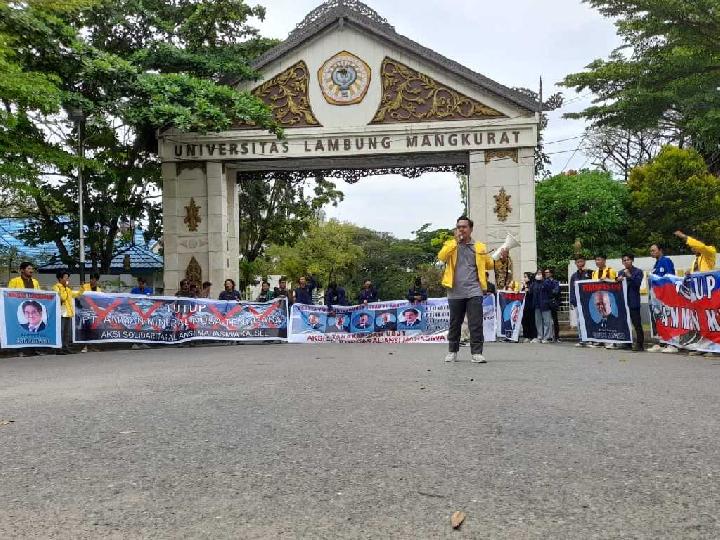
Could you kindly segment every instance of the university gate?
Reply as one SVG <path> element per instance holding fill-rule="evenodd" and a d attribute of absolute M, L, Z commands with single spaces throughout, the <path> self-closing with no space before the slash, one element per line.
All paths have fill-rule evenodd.
<path fill-rule="evenodd" d="M 260 82 L 238 88 L 251 91 L 271 108 L 276 120 L 286 129 L 283 141 L 252 126 L 240 125 L 230 131 L 204 135 L 166 131 L 160 135 L 160 155 L 162 160 L 165 285 L 170 290 L 186 275 L 220 284 L 229 277 L 237 281 L 240 231 L 237 184 L 245 174 L 262 171 L 391 170 L 458 170 L 469 175 L 469 215 L 475 222 L 475 237 L 493 248 L 500 245 L 508 232 L 518 238 L 522 247 L 512 251 L 517 271 L 535 271 L 536 263 L 534 156 L 539 118 L 538 104 L 529 97 L 493 81 L 398 34 L 392 26 L 369 7 L 356 0 L 330 0 L 311 12 L 283 42 L 260 57 L 253 65 L 261 76 Z"/>

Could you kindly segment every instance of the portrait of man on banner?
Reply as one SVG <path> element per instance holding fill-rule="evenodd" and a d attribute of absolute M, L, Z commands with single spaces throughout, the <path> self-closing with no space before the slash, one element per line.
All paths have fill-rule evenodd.
<path fill-rule="evenodd" d="M 398 309 L 398 330 L 405 331 L 420 331 L 424 330 L 426 325 L 425 323 L 423 306 L 419 305 L 414 305 L 416 306 Z"/>
<path fill-rule="evenodd" d="M 374 331 L 374 324 L 373 317 L 371 313 L 366 311 L 362 311 L 354 314 L 352 318 L 352 331 L 362 333 L 369 333 Z"/>
<path fill-rule="evenodd" d="M 578 322 L 580 326 L 583 340 L 611 343 L 632 343 L 631 325 L 626 296 L 626 282 L 620 283 L 596 280 L 576 281 L 576 286 L 578 302 Z"/>
<path fill-rule="evenodd" d="M 2 290 L 2 302 L 0 326 L 3 330 L 0 341 L 3 347 L 11 348 L 34 347 L 60 348 L 60 321 L 59 300 L 57 294 L 39 291 L 21 290 Z"/>

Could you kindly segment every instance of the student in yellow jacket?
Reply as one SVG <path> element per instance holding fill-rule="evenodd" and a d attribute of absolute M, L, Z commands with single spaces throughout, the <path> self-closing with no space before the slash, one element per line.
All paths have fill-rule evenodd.
<path fill-rule="evenodd" d="M 599 254 L 595 256 L 595 261 L 597 268 L 592 274 L 592 279 L 602 279 L 615 281 L 617 277 L 617 272 L 613 269 L 606 266 L 607 255 L 603 254 Z"/>
<path fill-rule="evenodd" d="M 705 272 L 715 270 L 717 250 L 714 246 L 709 246 L 696 239 L 685 234 L 679 230 L 674 233 L 674 234 L 685 242 L 691 249 L 695 255 L 695 259 L 690 272 Z"/>
<path fill-rule="evenodd" d="M 80 291 L 81 294 L 87 292 L 95 292 L 102 293 L 102 288 L 98 284 L 100 277 L 98 273 L 91 274 L 89 283 L 82 284 Z"/>
<path fill-rule="evenodd" d="M 488 288 L 486 274 L 487 270 L 492 269 L 494 262 L 487 252 L 486 244 L 472 240 L 473 221 L 466 216 L 461 216 L 457 221 L 453 239 L 447 240 L 438 254 L 438 259 L 446 264 L 441 284 L 449 290 L 447 294 L 450 313 L 450 326 L 448 334 L 449 352 L 445 358 L 446 363 L 456 361 L 459 349 L 462 324 L 467 314 L 471 340 L 471 361 L 477 363 L 486 363 L 483 353 L 484 338 L 483 333 L 483 294 Z"/>
<path fill-rule="evenodd" d="M 60 270 L 56 273 L 57 283 L 53 286 L 53 290 L 59 294 L 61 306 L 62 336 L 62 351 L 58 354 L 73 354 L 71 347 L 72 343 L 72 327 L 74 315 L 74 300 L 80 293 L 75 291 L 69 286 L 70 274 L 65 270 Z"/>
<path fill-rule="evenodd" d="M 40 289 L 39 281 L 33 277 L 34 273 L 34 268 L 32 263 L 25 261 L 20 264 L 19 269 L 19 276 L 11 279 L 8 283 L 8 288 L 13 289 Z"/>

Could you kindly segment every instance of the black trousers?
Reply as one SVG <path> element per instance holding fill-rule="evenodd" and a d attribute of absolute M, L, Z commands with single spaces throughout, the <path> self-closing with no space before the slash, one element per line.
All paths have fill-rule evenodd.
<path fill-rule="evenodd" d="M 72 352 L 71 346 L 73 342 L 72 337 L 72 333 L 73 317 L 61 317 L 61 327 L 62 349 L 65 352 Z"/>
<path fill-rule="evenodd" d="M 644 330 L 642 325 L 642 321 L 640 308 L 635 309 L 629 309 L 631 321 L 634 329 L 635 337 L 635 343 L 639 348 L 643 348 L 644 344 Z"/>
<path fill-rule="evenodd" d="M 554 337 L 556 340 L 559 339 L 559 329 L 558 310 L 556 309 L 551 309 L 552 318 L 553 322 Z"/>
<path fill-rule="evenodd" d="M 483 328 L 483 300 L 481 296 L 464 299 L 448 299 L 450 314 L 450 322 L 448 335 L 449 347 L 449 352 L 459 352 L 462 325 L 467 314 L 467 316 L 471 339 L 470 342 L 471 350 L 471 354 L 482 354 L 484 341 Z"/>

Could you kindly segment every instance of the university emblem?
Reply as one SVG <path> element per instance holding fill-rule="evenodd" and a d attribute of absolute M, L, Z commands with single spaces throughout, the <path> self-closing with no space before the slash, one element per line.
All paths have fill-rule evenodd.
<path fill-rule="evenodd" d="M 367 63 L 347 51 L 343 51 L 330 58 L 323 64 L 318 73 L 318 77 L 323 95 L 328 103 L 335 105 L 350 105 L 360 103 L 364 98 L 369 88 L 371 76 L 371 70 Z"/>

